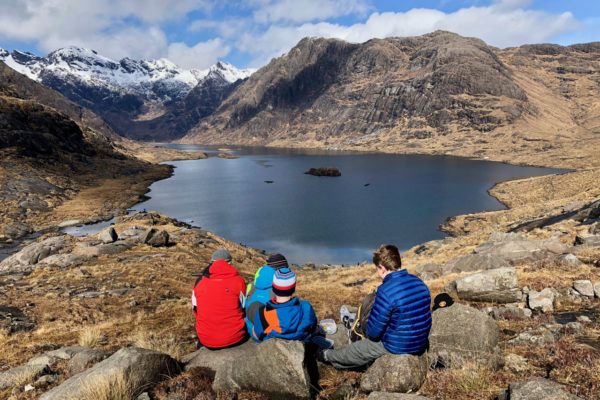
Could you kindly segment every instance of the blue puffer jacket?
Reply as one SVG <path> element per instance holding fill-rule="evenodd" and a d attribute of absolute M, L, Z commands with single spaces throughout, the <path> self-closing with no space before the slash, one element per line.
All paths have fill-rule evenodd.
<path fill-rule="evenodd" d="M 368 320 L 366 333 L 369 338 L 375 341 L 382 341 L 385 348 L 393 354 L 419 354 L 426 350 L 428 343 L 428 338 L 432 322 L 430 308 L 431 299 L 429 290 L 426 284 L 419 278 L 402 269 L 388 274 L 378 289 L 371 313 Z"/>
<path fill-rule="evenodd" d="M 252 334 L 253 324 L 252 320 L 254 317 L 259 307 L 266 304 L 272 298 L 272 282 L 276 269 L 268 265 L 265 265 L 259 269 L 255 275 L 254 282 L 248 285 L 247 292 L 247 299 L 245 304 L 246 318 L 246 326 L 249 333 Z"/>
<path fill-rule="evenodd" d="M 285 303 L 276 303 L 271 300 L 265 305 L 261 306 L 253 317 L 253 330 L 250 332 L 253 339 L 260 342 L 272 338 L 277 338 L 289 340 L 307 340 L 315 330 L 317 323 L 316 315 L 310 303 L 295 297 Z"/>

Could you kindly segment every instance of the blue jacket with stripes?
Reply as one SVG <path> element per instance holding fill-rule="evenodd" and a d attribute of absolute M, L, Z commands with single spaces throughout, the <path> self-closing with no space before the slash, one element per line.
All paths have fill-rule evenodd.
<path fill-rule="evenodd" d="M 392 272 L 387 275 L 377 290 L 376 297 L 367 324 L 366 334 L 371 340 L 381 341 L 388 352 L 395 354 L 421 354 L 428 347 L 428 338 L 432 323 L 430 307 L 431 297 L 427 285 L 419 278 L 402 269 L 402 270 Z"/>

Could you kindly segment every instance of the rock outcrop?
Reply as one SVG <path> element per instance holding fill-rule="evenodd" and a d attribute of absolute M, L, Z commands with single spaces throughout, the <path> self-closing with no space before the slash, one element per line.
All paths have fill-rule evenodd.
<path fill-rule="evenodd" d="M 446 308 L 441 308 L 432 313 L 432 327 L 429 339 L 430 343 L 429 355 L 431 364 L 440 364 L 447 367 L 458 367 L 470 363 L 474 363 L 496 369 L 502 367 L 503 361 L 499 347 L 499 329 L 495 321 L 483 312 L 465 305 L 456 303 Z"/>
<path fill-rule="evenodd" d="M 274 399 L 303 398 L 309 398 L 311 391 L 311 378 L 305 362 L 305 349 L 303 343 L 298 341 L 288 341 L 272 339 L 260 344 L 251 341 L 239 346 L 214 352 L 206 349 L 202 349 L 185 358 L 187 370 L 197 367 L 206 368 L 215 372 L 213 388 L 216 392 L 227 391 L 253 390 L 262 392 Z M 240 360 L 253 360 L 250 362 L 240 362 Z M 264 371 L 269 371 L 268 375 Z"/>
<path fill-rule="evenodd" d="M 129 394 L 133 397 L 142 392 L 144 388 L 151 384 L 155 384 L 168 377 L 180 373 L 180 365 L 168 355 L 145 349 L 131 347 L 121 349 L 110 357 L 91 368 L 71 377 L 60 385 L 42 395 L 39 400 L 77 400 L 85 398 L 93 398 L 94 394 L 113 387 L 115 391 L 124 390 L 118 386 L 125 387 Z"/>
<path fill-rule="evenodd" d="M 307 171 L 304 173 L 306 174 L 314 176 L 323 177 L 321 176 L 328 177 L 337 177 L 341 176 L 341 172 L 339 169 L 332 167 L 322 167 L 318 168 L 311 168 Z"/>
<path fill-rule="evenodd" d="M 409 355 L 388 355 L 381 357 L 374 362 L 363 375 L 360 384 L 361 389 L 366 392 L 396 392 L 405 393 L 417 391 L 425 381 L 429 367 L 427 354 L 421 356 Z"/>
<path fill-rule="evenodd" d="M 459 297 L 464 300 L 494 302 L 499 303 L 511 303 L 520 301 L 522 297 L 522 293 L 518 286 L 517 275 L 514 266 L 507 268 L 499 268 L 470 275 L 456 280 L 456 289 Z"/>
<path fill-rule="evenodd" d="M 571 394 L 564 390 L 564 386 L 549 380 L 541 378 L 537 378 L 532 380 L 510 384 L 508 394 L 510 400 L 580 400 L 580 397 Z"/>

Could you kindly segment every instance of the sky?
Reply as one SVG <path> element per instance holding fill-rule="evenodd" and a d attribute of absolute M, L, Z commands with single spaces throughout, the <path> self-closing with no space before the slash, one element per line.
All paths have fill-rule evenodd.
<path fill-rule="evenodd" d="M 94 49 L 101 54 L 117 60 L 126 57 L 137 59 L 166 58 L 185 68 L 205 68 L 220 60 L 227 61 L 240 68 L 264 66 L 273 58 L 286 53 L 303 37 L 310 36 L 337 38 L 352 42 L 363 42 L 373 38 L 419 35 L 440 29 L 481 38 L 491 45 L 504 48 L 529 43 L 556 43 L 565 45 L 600 40 L 600 1 L 594 0 L 275 0 L 0 0 L 0 48 L 16 49 L 40 55 L 71 45 Z"/>

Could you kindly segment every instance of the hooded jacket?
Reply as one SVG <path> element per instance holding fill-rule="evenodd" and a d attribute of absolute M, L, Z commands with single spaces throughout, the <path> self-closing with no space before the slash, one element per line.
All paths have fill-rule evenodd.
<path fill-rule="evenodd" d="M 224 260 L 217 260 L 208 268 L 208 273 L 203 275 L 194 288 L 192 294 L 192 301 L 196 318 L 196 329 L 198 338 L 203 345 L 210 348 L 223 348 L 239 343 L 246 337 L 246 331 L 244 323 L 244 312 L 242 305 L 245 294 L 245 282 L 237 270 Z"/>
<path fill-rule="evenodd" d="M 431 299 L 429 290 L 426 284 L 419 278 L 402 269 L 388 274 L 384 279 L 382 284 L 378 287 L 375 299 L 367 324 L 366 334 L 372 341 L 381 341 L 386 349 L 393 354 L 421 354 L 428 347 L 428 338 L 432 322 L 430 307 Z"/>
<path fill-rule="evenodd" d="M 247 299 L 245 304 L 246 318 L 246 324 L 248 332 L 251 333 L 253 326 L 252 320 L 259 308 L 267 303 L 273 297 L 272 290 L 272 282 L 276 269 L 268 265 L 262 266 L 264 267 L 259 268 L 255 275 L 254 282 L 248 285 L 247 290 Z"/>
<path fill-rule="evenodd" d="M 259 342 L 273 338 L 277 338 L 289 340 L 307 340 L 315 330 L 317 323 L 316 315 L 310 303 L 295 297 L 284 303 L 277 303 L 271 300 L 260 307 L 253 318 L 253 329 L 251 333 L 252 338 Z"/>

